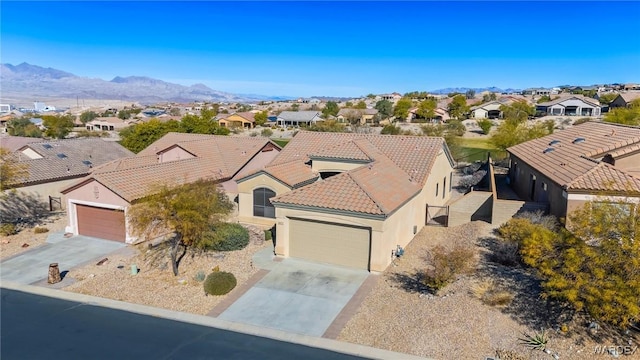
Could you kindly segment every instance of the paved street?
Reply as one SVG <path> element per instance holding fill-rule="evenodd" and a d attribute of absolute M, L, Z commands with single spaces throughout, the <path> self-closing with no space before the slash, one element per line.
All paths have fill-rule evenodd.
<path fill-rule="evenodd" d="M 192 324 L 82 303 L 37 295 L 4 288 L 1 293 L 1 309 L 0 356 L 3 360 L 20 359 L 216 359 L 363 359 L 358 357 L 306 346 L 204 326 Z"/>

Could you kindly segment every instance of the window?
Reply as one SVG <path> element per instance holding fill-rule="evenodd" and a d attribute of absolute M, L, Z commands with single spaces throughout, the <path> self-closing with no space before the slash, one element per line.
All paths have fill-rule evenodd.
<path fill-rule="evenodd" d="M 439 183 L 436 184 L 436 190 L 435 195 L 437 198 L 439 191 Z"/>
<path fill-rule="evenodd" d="M 443 200 L 445 198 L 446 188 L 447 181 L 446 176 L 443 179 L 443 189 L 442 196 Z"/>
<path fill-rule="evenodd" d="M 254 190 L 253 195 L 253 215 L 255 216 L 271 218 L 275 218 L 275 209 L 269 199 L 275 196 L 275 192 L 269 189 L 265 188 L 259 188 Z"/>
<path fill-rule="evenodd" d="M 452 178 L 453 174 L 451 171 L 450 175 L 449 188 L 449 192 L 453 191 L 452 190 Z"/>

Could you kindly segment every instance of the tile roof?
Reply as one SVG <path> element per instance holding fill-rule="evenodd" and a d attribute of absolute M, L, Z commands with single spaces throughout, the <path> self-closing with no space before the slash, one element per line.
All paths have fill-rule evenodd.
<path fill-rule="evenodd" d="M 640 178 L 634 176 L 607 163 L 601 162 L 584 174 L 578 177 L 568 184 L 568 189 L 573 190 L 594 191 L 613 192 L 640 193 Z"/>
<path fill-rule="evenodd" d="M 103 140 L 98 138 L 78 138 L 76 139 L 50 140 L 33 143 L 24 146 L 14 153 L 20 162 L 28 166 L 29 178 L 22 181 L 22 185 L 55 181 L 63 179 L 86 176 L 91 172 L 92 168 L 117 159 L 133 155 L 134 154 L 116 142 Z M 27 148 L 31 149 L 39 154 L 43 158 L 31 159 L 21 153 Z"/>
<path fill-rule="evenodd" d="M 0 136 L 0 147 L 5 148 L 12 152 L 23 147 L 24 146 L 30 143 L 40 142 L 43 140 L 40 138 L 25 137 L 15 136 Z"/>
<path fill-rule="evenodd" d="M 95 170 L 92 174 L 64 190 L 64 193 L 93 179 L 101 183 L 127 201 L 132 202 L 148 194 L 154 184 L 163 183 L 173 184 L 178 183 L 189 183 L 204 178 L 218 181 L 232 178 L 250 160 L 270 142 L 267 138 L 238 137 L 198 134 L 169 133 L 155 142 L 135 156 L 111 162 Z M 159 163 L 156 154 L 176 146 L 195 155 L 197 157 Z"/>
<path fill-rule="evenodd" d="M 593 169 L 599 166 L 599 158 L 607 154 L 618 156 L 632 152 L 640 149 L 640 128 L 602 122 L 587 122 L 549 135 L 510 147 L 506 150 L 561 186 L 569 186 L 577 179 L 583 176 Z M 607 184 L 603 181 L 598 187 L 602 190 L 607 190 Z M 550 151 L 546 149 L 554 149 Z"/>
<path fill-rule="evenodd" d="M 446 147 L 442 138 L 427 137 L 342 133 L 321 133 L 300 131 L 272 162 L 261 170 L 288 184 L 307 181 L 304 186 L 272 199 L 274 203 L 338 210 L 364 214 L 388 216 L 408 200 L 420 192 L 430 172 L 435 159 Z M 318 175 L 311 172 L 311 167 L 307 164 L 309 160 L 318 158 L 325 159 L 354 160 L 364 164 L 354 169 L 317 182 Z M 294 175 L 299 178 L 292 181 Z"/>
<path fill-rule="evenodd" d="M 640 99 L 640 92 L 624 92 L 626 93 L 621 93 L 619 94 L 626 103 L 629 103 L 633 101 L 633 100 Z"/>
<path fill-rule="evenodd" d="M 277 116 L 281 119 L 287 121 L 316 121 L 320 119 L 320 111 L 283 111 Z"/>
<path fill-rule="evenodd" d="M 237 115 L 250 122 L 255 122 L 255 113 L 251 112 L 236 112 L 238 113 L 226 114 L 221 114 L 218 118 L 219 120 L 223 119 L 227 119 L 229 117 L 233 115 Z"/>

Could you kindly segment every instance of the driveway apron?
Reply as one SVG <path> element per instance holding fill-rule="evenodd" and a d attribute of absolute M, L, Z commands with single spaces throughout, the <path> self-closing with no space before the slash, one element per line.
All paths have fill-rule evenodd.
<path fill-rule="evenodd" d="M 61 240 L 57 238 L 53 243 L 48 240 L 45 244 L 36 248 L 0 262 L 0 279 L 22 284 L 32 284 L 47 278 L 49 264 L 54 263 L 58 263 L 61 272 L 67 271 L 72 268 L 97 258 L 102 257 L 114 251 L 122 248 L 126 246 L 125 244 L 112 241 L 83 236 L 75 236 L 70 238 Z"/>
<path fill-rule="evenodd" d="M 321 337 L 326 330 L 369 275 L 367 271 L 315 263 L 297 259 L 287 258 L 273 267 L 271 271 L 223 312 L 218 318 L 225 320 L 281 330 L 295 333 Z"/>

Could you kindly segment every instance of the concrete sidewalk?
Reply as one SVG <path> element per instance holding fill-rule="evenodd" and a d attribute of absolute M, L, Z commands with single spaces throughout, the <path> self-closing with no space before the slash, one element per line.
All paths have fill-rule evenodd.
<path fill-rule="evenodd" d="M 61 273 L 75 267 L 101 257 L 126 246 L 126 244 L 112 241 L 83 236 L 76 236 L 69 238 L 62 238 L 59 233 L 50 234 L 51 242 L 48 237 L 47 243 L 38 247 L 16 255 L 0 262 L 0 280 L 24 284 L 32 284 L 47 278 L 49 264 L 58 262 Z"/>

